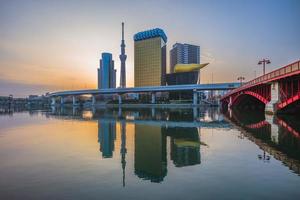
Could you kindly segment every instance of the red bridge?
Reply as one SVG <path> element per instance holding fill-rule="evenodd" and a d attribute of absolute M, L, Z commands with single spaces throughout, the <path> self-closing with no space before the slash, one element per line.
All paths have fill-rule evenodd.
<path fill-rule="evenodd" d="M 244 108 L 257 107 L 264 108 L 266 113 L 273 114 L 279 112 L 289 112 L 298 110 L 300 107 L 300 60 L 295 62 L 259 77 L 242 85 L 242 86 L 231 91 L 222 97 L 221 100 L 223 107 L 232 108 L 237 107 Z"/>

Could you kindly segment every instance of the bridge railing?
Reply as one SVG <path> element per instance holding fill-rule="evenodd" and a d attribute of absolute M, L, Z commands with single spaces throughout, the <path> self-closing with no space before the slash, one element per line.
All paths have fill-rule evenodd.
<path fill-rule="evenodd" d="M 240 87 L 231 91 L 224 96 L 223 98 L 227 97 L 229 95 L 250 87 L 254 85 L 257 85 L 264 82 L 268 82 L 272 80 L 287 76 L 293 74 L 297 71 L 300 71 L 300 60 L 299 60 L 295 62 L 278 69 L 261 76 L 252 80 L 248 82 L 247 82 Z"/>

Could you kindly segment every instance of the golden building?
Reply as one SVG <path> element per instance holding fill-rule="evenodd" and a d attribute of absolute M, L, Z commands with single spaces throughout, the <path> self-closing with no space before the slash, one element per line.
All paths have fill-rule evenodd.
<path fill-rule="evenodd" d="M 166 65 L 166 46 L 167 38 L 163 30 L 158 28 L 147 31 L 141 32 L 134 35 L 134 87 L 152 86 L 156 86 L 165 85 Z"/>

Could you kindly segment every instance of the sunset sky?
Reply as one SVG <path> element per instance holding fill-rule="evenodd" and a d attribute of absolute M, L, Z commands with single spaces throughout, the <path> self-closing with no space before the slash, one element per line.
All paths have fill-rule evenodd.
<path fill-rule="evenodd" d="M 0 95 L 26 96 L 30 94 L 41 94 L 58 90 L 92 88 L 96 88 L 99 60 L 102 52 L 112 52 L 117 71 L 117 85 L 119 85 L 121 22 L 125 21 L 125 37 L 127 60 L 127 86 L 133 86 L 134 71 L 133 36 L 136 32 L 158 27 L 163 29 L 168 36 L 167 49 L 169 56 L 169 51 L 175 42 L 188 43 L 200 45 L 201 51 L 201 63 L 211 62 L 201 73 L 202 83 L 235 81 L 239 75 L 245 76 L 247 80 L 253 79 L 256 74 L 261 76 L 262 68 L 257 65 L 258 60 L 265 57 L 271 59 L 272 63 L 267 68 L 267 72 L 300 59 L 300 1 L 296 0 L 217 0 L 198 1 L 188 0 L 177 1 L 173 0 L 158 0 L 88 1 L 38 0 L 34 1 L 24 0 L 0 0 Z"/>

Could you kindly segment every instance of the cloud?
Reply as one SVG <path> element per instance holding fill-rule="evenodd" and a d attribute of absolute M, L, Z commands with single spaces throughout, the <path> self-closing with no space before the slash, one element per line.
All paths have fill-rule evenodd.
<path fill-rule="evenodd" d="M 39 94 L 37 95 L 43 94 L 47 92 L 52 91 L 56 89 L 54 86 L 42 84 L 30 84 L 22 83 L 17 81 L 11 80 L 0 79 L 0 86 L 1 84 L 0 91 L 0 95 L 3 96 L 7 96 L 11 94 L 15 96 L 16 97 L 25 97 L 31 94 Z"/>
<path fill-rule="evenodd" d="M 203 50 L 201 53 L 200 58 L 202 63 L 207 63 L 205 62 L 214 63 L 216 60 L 213 55 L 213 54 L 207 51 Z"/>

